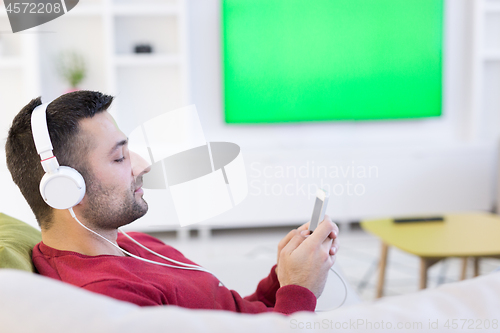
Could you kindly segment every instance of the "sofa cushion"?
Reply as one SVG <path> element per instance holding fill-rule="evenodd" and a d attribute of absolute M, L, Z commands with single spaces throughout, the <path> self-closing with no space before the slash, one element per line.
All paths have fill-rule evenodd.
<path fill-rule="evenodd" d="M 159 306 L 141 307 L 81 289 L 50 278 L 17 270 L 0 269 L 0 331 L 12 333 L 23 332 L 78 333 L 96 332 L 117 333 L 141 332 L 156 333 L 172 332 L 215 333 L 235 332 L 242 333 L 267 332 L 279 333 L 296 332 L 340 332 L 344 333 L 377 332 L 433 332 L 498 332 L 500 300 L 500 273 L 495 273 L 410 294 L 384 298 L 375 302 L 362 303 L 337 310 L 318 313 L 299 312 L 287 317 L 278 313 L 252 314 L 241 314 L 218 310 L 194 310 L 172 306 Z M 445 326 L 456 326 L 456 329 L 449 329 Z M 470 330 L 471 321 L 476 329 Z"/>
<path fill-rule="evenodd" d="M 41 232 L 29 225 L 21 221 L 0 212 L 0 268 L 9 268 L 23 270 L 31 272 L 35 271 L 31 258 L 32 248 L 41 241 Z"/>

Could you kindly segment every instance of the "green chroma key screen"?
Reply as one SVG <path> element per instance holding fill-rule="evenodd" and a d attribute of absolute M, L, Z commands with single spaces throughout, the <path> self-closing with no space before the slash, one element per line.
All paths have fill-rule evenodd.
<path fill-rule="evenodd" d="M 225 119 L 227 123 L 265 123 L 340 120 L 360 120 L 416 118 L 440 116 L 442 109 L 443 0 L 222 0 L 223 71 Z"/>

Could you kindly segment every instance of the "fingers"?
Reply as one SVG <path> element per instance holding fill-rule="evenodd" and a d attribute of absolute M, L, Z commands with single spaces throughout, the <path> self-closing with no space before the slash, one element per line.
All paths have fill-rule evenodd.
<path fill-rule="evenodd" d="M 281 251 L 280 255 L 285 254 L 289 254 L 295 250 L 306 238 L 307 237 L 301 234 L 302 233 L 297 232 L 288 242 L 283 248 Z"/>
<path fill-rule="evenodd" d="M 308 242 L 311 243 L 315 243 L 319 245 L 322 244 L 325 239 L 329 237 L 332 239 L 336 238 L 335 232 L 336 233 L 338 234 L 338 228 L 331 220 L 329 216 L 325 215 L 325 219 L 321 222 L 312 234 L 308 238 Z M 333 237 L 329 236 L 333 235 Z"/>
<path fill-rule="evenodd" d="M 338 253 L 339 247 L 339 241 L 336 237 L 332 243 L 329 254 L 333 256 Z"/>
<path fill-rule="evenodd" d="M 330 255 L 330 251 L 334 240 L 328 237 L 323 241 L 323 242 L 320 247 L 320 251 L 324 253 L 328 256 Z"/>
<path fill-rule="evenodd" d="M 297 230 L 301 231 L 304 230 L 308 230 L 310 222 L 309 220 L 308 222 L 299 227 Z"/>
<path fill-rule="evenodd" d="M 308 222 L 302 225 L 296 229 L 291 230 L 278 244 L 278 251 L 280 251 L 290 240 L 293 237 L 298 233 L 302 232 L 303 231 L 307 231 L 309 227 L 310 222 L 308 220 Z M 310 233 L 308 232 L 304 234 L 308 235 Z"/>
<path fill-rule="evenodd" d="M 308 246 L 316 247 L 316 248 L 320 247 L 323 253 L 333 257 L 337 252 L 339 247 L 339 241 L 336 239 L 339 231 L 337 224 L 333 223 L 328 215 L 325 215 L 325 219 L 320 224 L 311 236 L 308 230 L 310 221 L 304 224 L 298 228 L 291 231 L 278 243 L 278 260 L 281 252 L 286 248 L 286 252 L 290 253 L 298 247 L 305 239 L 309 238 L 308 242 Z"/>
<path fill-rule="evenodd" d="M 338 252 L 339 246 L 339 242 L 338 238 L 332 239 L 328 237 L 328 238 L 325 239 L 322 244 L 322 250 L 323 250 L 328 253 L 332 256 L 336 254 Z"/>
<path fill-rule="evenodd" d="M 337 237 L 339 233 L 339 229 L 336 223 L 334 223 L 333 222 L 334 228 L 330 234 L 329 237 L 333 239 Z M 325 220 L 327 216 L 329 218 L 331 218 L 327 215 L 325 215 Z"/>
<path fill-rule="evenodd" d="M 337 224 L 332 222 L 334 227 L 332 231 L 331 232 L 328 237 L 329 237 L 333 239 L 337 237 L 339 233 L 339 229 L 337 225 Z M 326 220 L 331 221 L 331 219 L 329 215 L 325 215 L 324 221 Z"/>
<path fill-rule="evenodd" d="M 292 229 L 278 244 L 278 251 L 282 251 L 280 250 L 297 234 L 301 232 L 297 230 L 299 229 Z"/>

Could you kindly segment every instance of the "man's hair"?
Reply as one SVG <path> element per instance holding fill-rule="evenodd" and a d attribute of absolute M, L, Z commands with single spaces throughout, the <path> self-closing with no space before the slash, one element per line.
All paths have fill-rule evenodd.
<path fill-rule="evenodd" d="M 79 121 L 85 118 L 91 118 L 96 114 L 107 110 L 112 103 L 113 97 L 98 92 L 88 91 L 75 91 L 61 96 L 50 103 L 46 109 L 47 123 L 54 154 L 57 158 L 60 165 L 69 166 L 81 172 L 85 180 L 86 174 L 86 160 L 90 143 L 80 135 Z M 41 96 L 30 101 L 16 116 L 9 131 L 6 143 L 6 162 L 13 179 L 30 206 L 41 228 L 45 230 L 49 229 L 53 222 L 52 218 L 53 210 L 43 199 L 39 190 L 39 185 L 44 173 L 39 156 L 36 150 L 31 128 L 31 116 L 34 109 L 41 104 Z"/>

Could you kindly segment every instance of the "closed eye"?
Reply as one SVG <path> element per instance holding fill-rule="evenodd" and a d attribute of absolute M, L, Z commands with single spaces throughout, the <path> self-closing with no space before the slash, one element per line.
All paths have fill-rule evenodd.
<path fill-rule="evenodd" d="M 124 155 L 123 157 L 119 158 L 121 159 L 116 159 L 115 162 L 120 163 L 124 161 L 125 159 Z"/>

